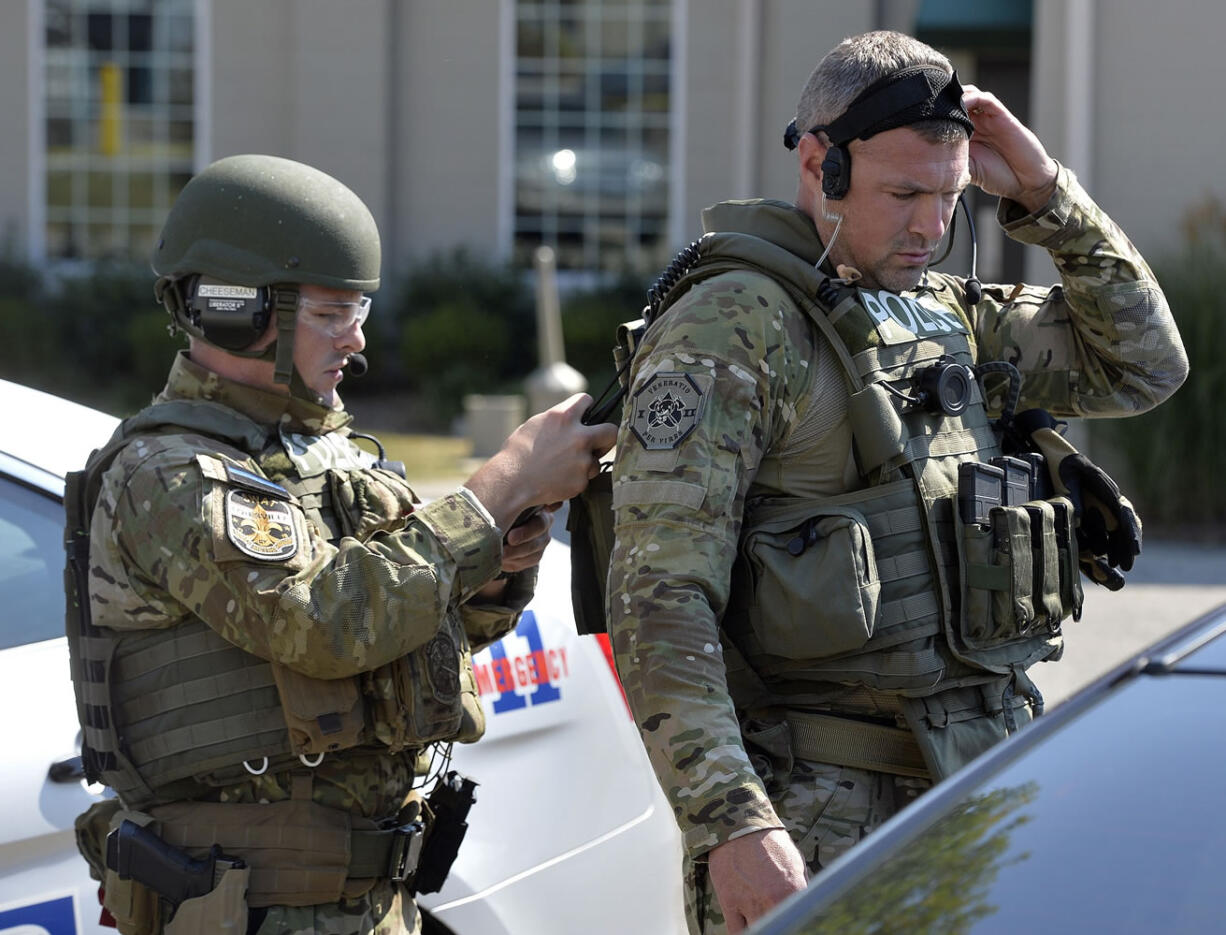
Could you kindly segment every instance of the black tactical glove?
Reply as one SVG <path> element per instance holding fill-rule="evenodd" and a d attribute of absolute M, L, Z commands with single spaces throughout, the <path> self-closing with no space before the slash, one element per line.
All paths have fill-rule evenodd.
<path fill-rule="evenodd" d="M 1079 452 L 1055 430 L 1056 422 L 1048 413 L 1036 410 L 1018 415 L 1018 421 L 1036 426 L 1029 433 L 1030 442 L 1044 457 L 1057 494 L 1068 497 L 1074 507 L 1080 566 L 1084 574 L 1096 583 L 1114 591 L 1123 588 L 1125 581 L 1122 572 L 1130 571 L 1142 545 L 1142 524 L 1133 507 L 1110 476 Z"/>

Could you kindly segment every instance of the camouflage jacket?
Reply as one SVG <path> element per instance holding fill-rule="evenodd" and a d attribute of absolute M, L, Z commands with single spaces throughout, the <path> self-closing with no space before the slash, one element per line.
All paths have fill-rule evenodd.
<path fill-rule="evenodd" d="M 781 826 L 747 754 L 727 681 L 728 666 L 718 624 L 728 606 L 731 576 L 747 498 L 772 495 L 831 496 L 861 487 L 852 456 L 846 389 L 835 355 L 781 286 L 761 273 L 746 271 L 705 278 L 682 296 L 650 327 L 636 354 L 614 471 L 615 542 L 609 579 L 608 617 L 618 668 L 655 771 L 673 807 L 688 850 L 696 856 L 738 835 Z M 1020 409 L 1039 405 L 1061 416 L 1127 415 L 1148 409 L 1169 396 L 1185 378 L 1186 358 L 1164 297 L 1144 260 L 1064 168 L 1046 208 L 1029 216 L 1015 203 L 1002 201 L 997 217 L 1010 237 L 1048 249 L 1061 276 L 1061 286 L 1050 287 L 985 285 L 981 302 L 969 307 L 961 278 L 933 272 L 922 287 L 943 291 L 971 317 L 977 361 L 1008 360 L 1024 375 Z M 779 201 L 718 204 L 704 215 L 705 230 L 749 232 L 784 247 L 812 265 L 823 249 L 809 217 Z M 633 416 L 634 395 L 658 373 L 683 373 L 701 395 L 693 429 L 666 448 L 654 437 L 649 451 Z M 815 460 L 806 491 L 785 490 L 763 465 L 765 453 L 785 453 L 792 448 Z"/>
<path fill-rule="evenodd" d="M 349 415 L 228 381 L 179 354 L 157 403 L 209 401 L 250 420 L 248 436 L 214 440 L 198 431 L 132 438 L 105 473 L 91 525 L 90 605 L 94 624 L 127 634 L 199 620 L 237 648 L 318 679 L 337 679 L 375 670 L 430 640 L 447 616 L 456 616 L 475 649 L 510 631 L 532 592 L 534 573 L 513 576 L 499 605 L 484 603 L 474 594 L 500 572 L 502 534 L 465 490 L 421 506 L 405 484 L 399 496 L 362 496 L 359 527 L 347 535 L 292 516 L 295 546 L 260 557 L 256 542 L 234 543 L 218 520 L 209 469 L 217 454 L 244 455 L 253 474 L 284 484 L 297 476 L 292 439 L 332 436 L 334 446 L 357 452 L 348 436 Z M 313 772 L 315 801 L 379 819 L 393 815 L 406 803 L 420 750 L 409 749 L 395 756 L 376 746 L 363 746 L 327 756 Z M 272 772 L 216 789 L 208 783 L 182 790 L 183 797 L 239 802 L 276 801 L 290 797 L 291 777 Z"/>

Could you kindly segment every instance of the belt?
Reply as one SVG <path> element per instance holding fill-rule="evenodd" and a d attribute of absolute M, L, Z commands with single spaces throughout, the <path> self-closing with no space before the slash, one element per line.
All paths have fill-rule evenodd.
<path fill-rule="evenodd" d="M 929 778 L 930 774 L 911 730 L 825 714 L 790 710 L 785 713 L 790 729 L 793 755 L 798 759 L 906 776 Z"/>
<path fill-rule="evenodd" d="M 380 879 L 407 882 L 418 868 L 423 838 L 423 825 L 419 820 L 384 829 L 342 811 L 308 801 L 292 799 L 269 804 L 184 802 L 155 807 L 151 811 L 158 824 L 158 835 L 171 846 L 187 853 L 207 852 L 215 843 L 226 856 L 242 859 L 251 870 L 247 893 L 249 906 L 285 905 L 300 906 L 334 902 L 342 897 L 348 880 L 361 881 Z"/>

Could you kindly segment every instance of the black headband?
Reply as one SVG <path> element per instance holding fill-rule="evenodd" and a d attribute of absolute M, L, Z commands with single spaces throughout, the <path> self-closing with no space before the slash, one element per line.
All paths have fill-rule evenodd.
<path fill-rule="evenodd" d="M 890 74 L 869 85 L 854 99 L 841 116 L 828 125 L 816 125 L 807 132 L 825 131 L 833 145 L 842 146 L 856 138 L 865 140 L 881 132 L 930 120 L 948 120 L 961 124 L 971 135 L 974 127 L 962 103 L 963 91 L 955 71 L 951 74 L 934 65 L 917 65 Z M 784 145 L 790 150 L 796 148 L 801 135 L 793 119 L 784 134 Z"/>

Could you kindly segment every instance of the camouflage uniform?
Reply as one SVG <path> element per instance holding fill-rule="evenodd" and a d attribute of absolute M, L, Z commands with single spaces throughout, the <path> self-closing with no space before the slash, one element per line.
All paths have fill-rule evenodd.
<path fill-rule="evenodd" d="M 308 520 L 292 500 L 287 521 L 295 549 L 271 547 L 269 558 L 259 558 L 252 537 L 236 541 L 218 515 L 218 485 L 206 467 L 221 455 L 259 477 L 291 486 L 317 450 L 368 469 L 372 460 L 347 439 L 348 414 L 234 383 L 179 355 L 156 403 L 212 407 L 250 427 L 243 437 L 215 437 L 165 424 L 128 442 L 104 476 L 91 528 L 90 599 L 94 625 L 113 630 L 117 641 L 164 628 L 207 627 L 244 652 L 319 679 L 365 678 L 364 693 L 377 696 L 383 689 L 375 672 L 431 640 L 450 619 L 476 649 L 512 629 L 534 586 L 534 571 L 511 576 L 502 604 L 484 603 L 473 594 L 500 573 L 502 535 L 476 500 L 464 489 L 421 507 L 406 484 L 382 471 L 349 472 L 347 481 L 334 482 L 317 515 L 328 529 Z M 426 759 L 419 746 L 391 744 L 383 735 L 324 758 L 309 772 L 312 801 L 378 822 L 395 820 L 409 804 Z M 263 932 L 356 933 L 418 931 L 419 917 L 410 893 L 386 879 L 349 883 L 339 904 L 259 909 Z M 288 800 L 304 767 L 289 756 L 260 776 L 241 769 L 188 778 L 155 792 L 154 802 L 268 803 Z"/>
<path fill-rule="evenodd" d="M 703 888 L 703 855 L 722 842 L 759 830 L 786 827 L 815 871 L 924 788 L 925 780 L 794 761 L 776 723 L 745 723 L 744 662 L 720 641 L 747 501 L 760 497 L 829 497 L 859 488 L 847 417 L 848 395 L 835 354 L 780 284 L 757 271 L 718 275 L 698 282 L 652 325 L 636 354 L 613 479 L 616 538 L 609 579 L 609 621 L 619 672 L 658 779 L 673 807 L 687 852 L 692 927 L 702 930 L 695 916 L 706 917 L 708 932 L 722 930 L 722 917 Z M 1049 249 L 1063 282 L 1054 288 L 987 286 L 977 306 L 967 306 L 962 279 L 929 272 L 926 285 L 952 296 L 971 321 L 977 361 L 1012 361 L 1024 376 L 1019 410 L 1038 405 L 1060 416 L 1122 415 L 1148 410 L 1175 390 L 1186 372 L 1186 360 L 1168 307 L 1148 267 L 1119 229 L 1095 205 L 1063 167 L 1051 201 L 1033 216 L 1006 199 L 997 216 L 1010 237 Z M 809 217 L 777 201 L 719 204 L 703 216 L 707 231 L 745 231 L 784 247 L 811 266 L 823 250 Z M 686 435 L 648 450 L 633 401 L 656 374 L 685 375 L 700 398 L 690 400 L 697 422 Z M 898 707 L 854 684 L 782 685 L 767 681 L 764 691 L 783 690 L 793 705 L 849 714 L 892 716 Z M 810 462 L 803 490 L 786 489 L 774 470 L 759 470 L 768 454 L 801 449 Z"/>

